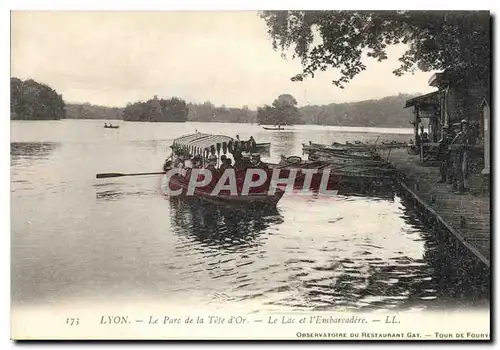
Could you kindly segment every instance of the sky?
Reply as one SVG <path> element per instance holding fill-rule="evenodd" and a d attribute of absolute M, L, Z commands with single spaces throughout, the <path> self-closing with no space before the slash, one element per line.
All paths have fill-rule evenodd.
<path fill-rule="evenodd" d="M 291 93 L 300 105 L 337 103 L 376 99 L 400 93 L 426 93 L 434 90 L 427 83 L 432 73 L 420 72 L 397 77 L 391 72 L 399 66 L 397 59 L 404 50 L 405 46 L 393 46 L 388 51 L 389 59 L 381 63 L 371 59 L 366 59 L 367 70 L 358 75 L 342 90 L 330 83 L 338 74 L 332 68 L 302 82 L 292 82 L 289 78 L 302 71 L 299 60 L 284 59 L 272 47 L 265 22 L 253 11 L 227 12 L 97 12 L 55 12 L 13 11 L 11 17 L 11 76 L 26 79 L 30 78 L 48 85 L 61 94 L 66 102 L 88 103 L 109 106 L 123 106 L 130 102 L 148 99 L 155 95 L 165 98 L 176 96 L 190 102 L 201 103 L 208 100 L 217 105 L 236 107 L 246 105 L 251 108 L 270 103 L 281 93 Z"/>

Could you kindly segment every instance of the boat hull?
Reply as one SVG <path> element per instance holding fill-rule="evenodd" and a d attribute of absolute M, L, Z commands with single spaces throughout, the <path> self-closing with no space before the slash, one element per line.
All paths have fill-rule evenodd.
<path fill-rule="evenodd" d="M 279 164 L 267 164 L 273 169 L 280 169 L 280 177 L 289 177 L 292 170 L 296 170 L 296 176 L 294 184 L 294 188 L 299 189 L 304 189 L 306 174 L 301 170 L 312 169 L 317 171 L 313 175 L 308 189 L 312 191 L 327 190 L 329 191 L 334 190 L 341 192 L 358 188 L 391 186 L 395 183 L 392 169 L 374 170 L 371 168 L 347 167 L 332 166 L 331 164 L 320 162 L 313 162 L 303 161 L 299 163 L 291 163 L 282 162 Z"/>
<path fill-rule="evenodd" d="M 252 188 L 247 195 L 241 195 L 241 186 L 238 186 L 237 193 L 233 195 L 228 192 L 230 191 L 222 191 L 218 194 L 213 195 L 212 191 L 215 181 L 205 187 L 195 188 L 192 194 L 188 194 L 188 184 L 186 178 L 180 175 L 175 175 L 169 178 L 166 183 L 171 191 L 181 191 L 180 196 L 188 198 L 197 198 L 202 201 L 211 204 L 224 206 L 230 208 L 254 208 L 275 207 L 279 201 L 283 196 L 285 192 L 279 188 L 276 189 L 274 194 L 269 194 L 268 186 Z"/>

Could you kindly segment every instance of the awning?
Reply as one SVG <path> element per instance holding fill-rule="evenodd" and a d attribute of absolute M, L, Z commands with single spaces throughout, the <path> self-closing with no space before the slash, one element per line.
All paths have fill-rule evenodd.
<path fill-rule="evenodd" d="M 439 106 L 439 91 L 435 91 L 430 93 L 413 98 L 406 101 L 405 108 L 407 108 L 413 106 L 419 107 L 423 107 L 423 108 L 432 106 L 434 107 Z"/>
<path fill-rule="evenodd" d="M 210 134 L 196 133 L 194 134 L 190 134 L 182 136 L 176 139 L 174 139 L 173 144 L 175 145 L 182 146 L 190 144 L 190 142 L 204 138 L 205 138 L 211 135 Z"/>
<path fill-rule="evenodd" d="M 174 147 L 195 147 L 203 149 L 208 149 L 212 147 L 217 147 L 217 144 L 221 145 L 224 143 L 228 143 L 233 140 L 231 137 L 223 135 L 216 135 L 200 133 L 185 135 L 175 139 L 173 143 Z"/>

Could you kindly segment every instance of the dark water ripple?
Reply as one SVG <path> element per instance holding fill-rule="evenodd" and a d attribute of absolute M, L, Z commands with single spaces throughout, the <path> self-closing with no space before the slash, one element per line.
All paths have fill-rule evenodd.
<path fill-rule="evenodd" d="M 409 204 L 391 188 L 369 193 L 360 192 L 334 198 L 314 197 L 309 198 L 283 197 L 276 210 L 265 212 L 241 212 L 229 211 L 178 198 L 166 198 L 158 192 L 160 180 L 153 177 L 118 178 L 95 180 L 95 174 L 101 172 L 133 172 L 155 169 L 162 164 L 171 136 L 166 128 L 155 140 L 139 139 L 122 126 L 119 138 L 110 134 L 102 141 L 97 134 L 90 140 L 47 142 L 16 142 L 11 144 L 12 206 L 12 294 L 14 301 L 33 302 L 70 297 L 82 298 L 99 294 L 145 295 L 166 298 L 179 295 L 193 301 L 193 308 L 199 307 L 198 295 L 208 296 L 208 303 L 238 303 L 255 310 L 297 310 L 438 308 L 484 306 L 489 303 L 488 273 L 472 257 L 431 227 L 426 227 Z M 271 157 L 278 158 L 280 154 L 301 155 L 301 142 L 309 140 L 320 142 L 349 139 L 371 139 L 376 136 L 360 133 L 316 132 L 256 133 L 256 140 L 272 141 Z M 103 132 L 90 123 L 87 133 Z M 227 129 L 229 134 L 243 133 Z M 218 125 L 218 129 L 235 127 Z"/>

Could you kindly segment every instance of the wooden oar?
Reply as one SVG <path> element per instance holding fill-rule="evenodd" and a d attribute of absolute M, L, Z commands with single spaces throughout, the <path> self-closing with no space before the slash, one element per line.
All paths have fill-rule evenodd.
<path fill-rule="evenodd" d="M 119 173 L 106 173 L 98 174 L 97 173 L 96 178 L 111 178 L 115 177 L 132 176 L 151 175 L 158 175 L 165 174 L 165 172 L 152 172 L 150 173 L 133 173 L 129 174 Z"/>

